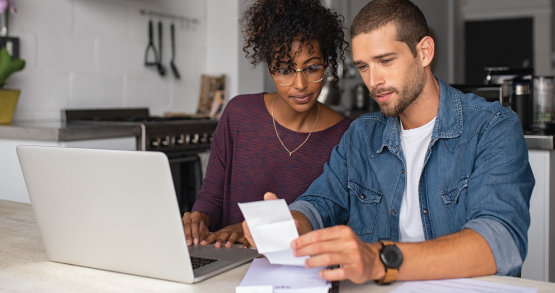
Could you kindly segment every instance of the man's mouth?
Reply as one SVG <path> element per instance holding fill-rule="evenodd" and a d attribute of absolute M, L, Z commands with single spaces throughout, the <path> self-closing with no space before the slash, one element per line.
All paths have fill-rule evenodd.
<path fill-rule="evenodd" d="M 392 91 L 388 92 L 384 92 L 374 95 L 376 102 L 381 103 L 385 102 L 391 98 L 394 92 Z"/>

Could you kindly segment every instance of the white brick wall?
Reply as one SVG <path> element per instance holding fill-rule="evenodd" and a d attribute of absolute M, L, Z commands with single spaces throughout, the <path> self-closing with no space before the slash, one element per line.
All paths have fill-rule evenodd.
<path fill-rule="evenodd" d="M 10 35 L 20 37 L 21 57 L 27 61 L 27 66 L 23 71 L 16 73 L 9 78 L 7 87 L 21 89 L 21 95 L 14 118 L 14 121 L 51 119 L 60 120 L 60 110 L 64 108 L 149 107 L 153 115 L 161 115 L 166 111 L 195 112 L 200 88 L 200 75 L 206 70 L 206 1 L 195 0 L 16 0 L 18 13 L 10 18 Z M 155 26 L 155 42 L 157 46 L 157 23 L 160 19 L 164 25 L 163 61 L 168 69 L 168 75 L 161 77 L 154 67 L 144 67 L 144 55 L 148 40 L 148 20 L 153 19 Z M 140 15 L 140 9 L 144 9 L 182 15 L 199 19 L 199 24 L 190 27 L 181 21 Z M 173 21 L 176 29 L 176 64 L 182 76 L 181 80 L 175 79 L 169 71 L 170 48 L 170 25 Z"/>

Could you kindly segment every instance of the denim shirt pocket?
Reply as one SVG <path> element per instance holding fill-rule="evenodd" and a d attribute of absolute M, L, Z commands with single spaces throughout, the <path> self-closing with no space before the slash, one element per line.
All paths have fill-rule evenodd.
<path fill-rule="evenodd" d="M 357 235 L 364 235 L 373 234 L 376 226 L 379 212 L 379 207 L 382 197 L 382 193 L 375 189 L 366 186 L 358 182 L 349 179 L 348 186 L 351 199 L 351 210 L 350 214 L 349 225 Z"/>
<path fill-rule="evenodd" d="M 460 195 L 463 190 L 468 187 L 469 176 L 467 175 L 463 175 L 465 176 L 462 176 L 458 183 L 454 186 L 446 190 L 441 192 L 441 197 L 442 195 L 443 200 L 446 205 L 458 203 Z"/>

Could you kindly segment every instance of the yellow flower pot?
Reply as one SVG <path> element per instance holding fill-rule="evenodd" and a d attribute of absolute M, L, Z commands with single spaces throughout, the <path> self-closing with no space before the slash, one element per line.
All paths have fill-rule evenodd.
<path fill-rule="evenodd" d="M 16 106 L 20 92 L 20 90 L 0 89 L 0 125 L 10 125 Z"/>

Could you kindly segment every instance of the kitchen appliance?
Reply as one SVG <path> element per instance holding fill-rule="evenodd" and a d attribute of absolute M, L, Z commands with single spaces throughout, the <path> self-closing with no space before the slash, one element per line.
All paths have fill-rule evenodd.
<path fill-rule="evenodd" d="M 554 76 L 535 76 L 533 82 L 533 118 L 532 127 L 538 130 L 551 131 L 555 130 L 555 126 L 554 115 L 555 111 L 554 106 Z"/>
<path fill-rule="evenodd" d="M 485 81 L 485 84 L 490 85 L 502 85 L 502 92 L 503 96 L 500 102 L 504 106 L 511 108 L 513 108 L 513 79 L 532 80 L 534 73 L 534 68 L 524 68 L 502 67 L 486 67 L 485 70 L 487 74 Z"/>
<path fill-rule="evenodd" d="M 523 130 L 529 130 L 531 122 L 532 101 L 531 86 L 531 80 L 527 80 L 518 78 L 512 79 L 513 95 L 513 109 L 517 114 L 521 123 Z"/>
<path fill-rule="evenodd" d="M 67 109 L 62 111 L 63 120 L 68 124 L 125 125 L 137 126 L 141 135 L 137 139 L 136 149 L 140 151 L 157 151 L 165 153 L 169 160 L 181 214 L 191 210 L 202 185 L 202 169 L 199 154 L 204 154 L 209 150 L 213 134 L 217 126 L 218 121 L 194 115 L 186 117 L 164 117 L 150 116 L 148 108 L 131 108 L 127 109 Z"/>
<path fill-rule="evenodd" d="M 503 85 L 498 85 L 494 84 L 490 85 L 479 84 L 475 85 L 467 84 L 451 84 L 450 86 L 454 88 L 459 90 L 464 93 L 472 93 L 484 98 L 489 102 L 493 102 L 497 101 L 503 104 L 504 89 Z"/>

